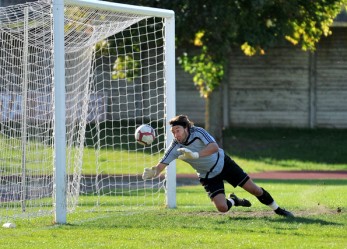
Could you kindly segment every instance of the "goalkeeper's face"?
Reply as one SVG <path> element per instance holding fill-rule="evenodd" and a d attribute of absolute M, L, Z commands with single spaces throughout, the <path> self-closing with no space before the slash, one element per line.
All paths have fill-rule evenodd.
<path fill-rule="evenodd" d="M 185 127 L 178 125 L 176 125 L 171 127 L 171 131 L 175 139 L 180 143 L 184 143 L 185 142 L 187 138 L 189 133 L 188 132 L 188 128 L 183 128 Z"/>

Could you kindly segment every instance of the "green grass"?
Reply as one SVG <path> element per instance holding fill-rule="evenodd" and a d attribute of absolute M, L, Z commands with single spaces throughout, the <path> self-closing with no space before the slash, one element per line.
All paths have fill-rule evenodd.
<path fill-rule="evenodd" d="M 296 219 L 288 219 L 277 216 L 265 206 L 261 204 L 253 197 L 239 188 L 235 189 L 227 186 L 227 191 L 234 191 L 237 195 L 248 198 L 254 205 L 250 208 L 233 208 L 227 215 L 216 212 L 201 186 L 186 186 L 177 188 L 177 209 L 166 209 L 162 207 L 142 207 L 132 208 L 127 211 L 123 208 L 118 211 L 110 212 L 100 210 L 95 212 L 85 212 L 81 209 L 73 214 L 68 215 L 69 225 L 52 225 L 52 217 L 45 218 L 16 221 L 17 227 L 13 229 L 1 229 L 0 242 L 2 248 L 217 248 L 272 248 L 346 248 L 347 242 L 346 232 L 347 220 L 347 201 L 345 197 L 347 180 L 299 180 L 275 181 L 264 180 L 256 182 L 271 193 L 279 204 L 292 211 L 296 214 Z M 342 208 L 342 212 L 337 212 L 337 208 Z"/>
<path fill-rule="evenodd" d="M 238 196 L 248 198 L 254 205 L 250 208 L 234 208 L 226 214 L 219 214 L 210 202 L 201 185 L 177 187 L 177 209 L 167 209 L 162 205 L 147 204 L 143 206 L 128 208 L 120 206 L 110 211 L 107 207 L 92 211 L 90 206 L 81 206 L 73 213 L 68 215 L 68 225 L 54 225 L 52 216 L 34 219 L 14 220 L 17 226 L 14 230 L 1 228 L 0 239 L 1 248 L 150 248 L 299 248 L 347 248 L 346 228 L 347 224 L 347 205 L 346 190 L 347 180 L 255 180 L 258 184 L 268 190 L 279 204 L 295 214 L 296 219 L 287 219 L 277 216 L 267 207 L 259 203 L 257 199 L 239 188 L 235 189 L 226 184 L 227 193 L 234 191 Z M 347 170 L 347 155 L 346 151 L 347 131 L 323 129 L 312 130 L 300 129 L 238 129 L 232 128 L 224 132 L 224 148 L 248 173 L 272 170 Z M 108 160 L 117 163 L 123 154 L 116 150 L 107 149 L 100 151 L 103 163 L 107 164 Z M 134 152 L 126 156 L 130 162 L 138 156 L 141 162 L 149 162 L 154 165 L 160 157 Z M 123 173 L 141 174 L 144 165 L 127 165 L 122 163 L 116 167 L 121 168 Z M 177 173 L 195 173 L 190 166 L 177 160 Z M 93 172 L 95 157 L 85 158 L 84 172 Z M 116 203 L 115 197 L 103 197 L 103 203 Z M 88 196 L 83 196 L 83 203 L 88 203 Z"/>

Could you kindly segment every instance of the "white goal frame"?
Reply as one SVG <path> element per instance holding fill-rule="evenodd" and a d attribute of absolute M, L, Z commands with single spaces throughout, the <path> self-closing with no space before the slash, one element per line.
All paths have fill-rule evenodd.
<path fill-rule="evenodd" d="M 55 101 L 55 147 L 55 189 L 56 198 L 55 213 L 55 222 L 61 224 L 65 224 L 67 211 L 66 204 L 66 178 L 65 165 L 66 161 L 65 148 L 65 108 L 61 108 L 65 106 L 65 84 L 64 31 L 64 0 L 53 0 L 54 40 L 54 73 L 55 99 L 60 101 Z M 66 0 L 65 3 L 72 3 L 76 5 L 89 7 L 104 10 L 122 12 L 165 18 L 166 22 L 165 35 L 166 36 L 165 49 L 166 99 L 166 110 L 167 118 L 175 116 L 176 114 L 175 99 L 176 101 L 175 90 L 175 26 L 174 11 L 147 7 L 143 7 L 93 0 Z M 166 178 L 166 206 L 169 208 L 176 208 L 176 166 L 174 161 L 167 167 Z M 166 121 L 166 147 L 168 143 L 172 138 L 171 130 Z"/>

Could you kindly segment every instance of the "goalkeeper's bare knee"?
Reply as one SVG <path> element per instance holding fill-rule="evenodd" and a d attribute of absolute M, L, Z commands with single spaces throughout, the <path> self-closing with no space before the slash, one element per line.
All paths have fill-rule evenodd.
<path fill-rule="evenodd" d="M 229 200 L 226 199 L 222 200 L 218 200 L 214 199 L 212 200 L 215 206 L 218 211 L 224 213 L 226 212 L 231 208 L 232 204 Z"/>
<path fill-rule="evenodd" d="M 228 205 L 226 204 L 222 205 L 216 205 L 216 207 L 218 211 L 223 213 L 228 212 L 229 208 L 230 209 Z"/>

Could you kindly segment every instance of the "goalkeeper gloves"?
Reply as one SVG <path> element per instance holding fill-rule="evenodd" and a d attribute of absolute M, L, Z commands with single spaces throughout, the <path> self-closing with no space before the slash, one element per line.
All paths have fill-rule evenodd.
<path fill-rule="evenodd" d="M 156 171 L 155 167 L 151 168 L 145 168 L 143 173 L 142 178 L 144 180 L 150 179 L 155 177 L 157 172 Z"/>
<path fill-rule="evenodd" d="M 197 152 L 193 152 L 190 150 L 186 148 L 180 148 L 176 151 L 183 153 L 178 158 L 182 160 L 187 159 L 195 159 L 199 158 L 199 153 Z"/>

